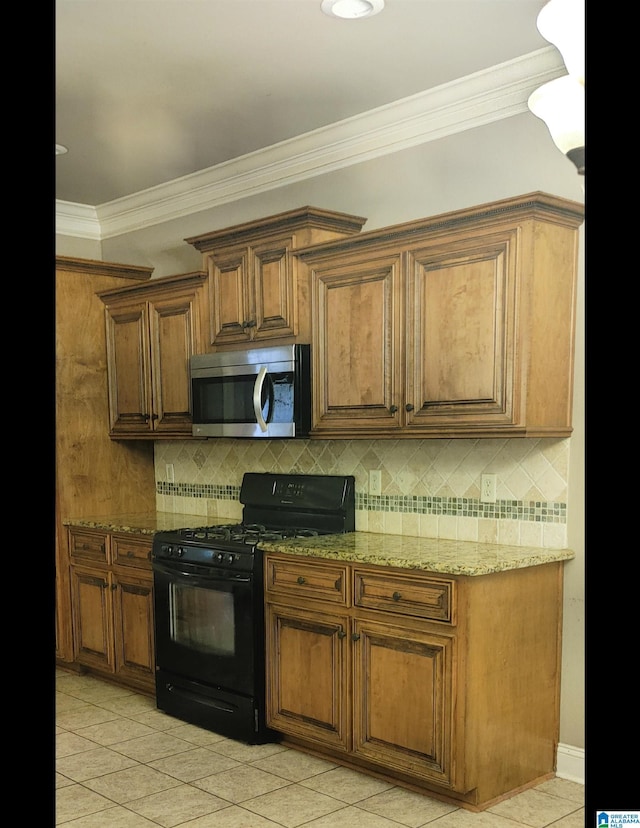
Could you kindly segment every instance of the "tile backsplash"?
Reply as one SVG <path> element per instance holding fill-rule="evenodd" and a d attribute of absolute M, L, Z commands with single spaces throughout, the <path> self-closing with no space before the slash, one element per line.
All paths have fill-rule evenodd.
<path fill-rule="evenodd" d="M 534 438 L 410 440 L 246 440 L 222 439 L 199 441 L 156 441 L 154 450 L 157 510 L 240 521 L 243 510 L 238 498 L 244 471 L 313 474 L 353 474 L 356 481 L 356 530 L 551 548 L 566 547 L 566 510 L 570 439 Z M 483 472 L 497 475 L 496 503 L 480 502 L 480 483 Z M 378 468 L 382 474 L 382 495 L 368 494 L 369 471 Z M 173 466 L 173 480 L 168 479 L 167 466 Z"/>

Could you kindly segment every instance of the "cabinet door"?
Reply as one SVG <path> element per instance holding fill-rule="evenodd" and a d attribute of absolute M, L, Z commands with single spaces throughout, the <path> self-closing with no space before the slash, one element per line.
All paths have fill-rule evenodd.
<path fill-rule="evenodd" d="M 347 616 L 267 604 L 266 612 L 267 626 L 267 722 L 269 726 L 285 734 L 302 737 L 342 750 L 349 750 L 351 719 L 347 692 L 348 684 L 348 664 L 347 637 L 349 622 Z"/>
<path fill-rule="evenodd" d="M 159 434 L 165 432 L 191 434 L 192 428 L 190 380 L 189 371 L 189 358 L 195 353 L 199 332 L 197 299 L 196 292 L 185 292 L 153 300 L 149 305 L 153 405 L 152 430 Z"/>
<path fill-rule="evenodd" d="M 453 714 L 455 693 L 453 674 L 455 639 L 451 636 L 393 626 L 385 623 L 354 620 L 353 650 L 354 668 L 354 752 L 361 758 L 375 762 L 385 767 L 442 784 L 456 787 L 452 762 Z M 458 766 L 463 766 L 462 757 L 457 757 Z"/>
<path fill-rule="evenodd" d="M 113 601 L 114 615 L 115 655 L 115 670 L 117 675 L 144 689 L 153 690 L 155 685 L 154 617 L 153 612 L 153 585 L 152 576 L 130 574 L 119 571 L 114 580 Z"/>
<path fill-rule="evenodd" d="M 153 431 L 153 422 L 148 310 L 146 301 L 110 307 L 107 311 L 107 348 L 110 430 L 110 434 L 147 433 Z"/>
<path fill-rule="evenodd" d="M 284 236 L 247 246 L 217 251 L 207 257 L 210 291 L 210 344 L 214 346 L 234 343 L 239 344 L 255 341 L 294 336 L 296 332 L 296 263 L 291 261 L 290 250 L 294 242 L 292 236 Z"/>
<path fill-rule="evenodd" d="M 210 254 L 207 259 L 209 278 L 209 311 L 210 327 L 209 336 L 211 345 L 219 345 L 250 342 L 252 334 L 252 323 L 249 297 L 248 251 L 246 247 Z"/>
<path fill-rule="evenodd" d="M 382 255 L 349 263 L 320 265 L 314 268 L 312 275 L 313 361 L 313 434 L 337 435 L 347 431 L 393 432 L 399 428 L 402 372 L 402 348 L 399 340 L 401 313 L 400 257 L 395 255 Z"/>
<path fill-rule="evenodd" d="M 478 239 L 468 239 L 413 252 L 408 263 L 407 352 L 410 356 L 406 380 L 406 428 L 413 429 L 464 427 L 471 436 L 474 428 L 511 425 L 519 421 L 519 404 L 514 379 L 518 373 L 518 361 L 521 355 L 516 347 L 516 302 L 525 300 L 516 294 L 516 265 L 517 232 L 512 230 Z"/>
<path fill-rule="evenodd" d="M 111 584 L 111 575 L 105 570 L 94 569 L 72 566 L 70 571 L 71 577 L 74 644 L 74 655 L 78 663 L 112 672 L 114 667 Z"/>
<path fill-rule="evenodd" d="M 252 259 L 250 297 L 252 304 L 249 317 L 256 323 L 250 329 L 255 340 L 265 340 L 280 337 L 291 337 L 297 333 L 296 318 L 297 280 L 296 275 L 297 263 L 291 260 L 289 251 L 293 245 L 293 237 L 284 237 L 251 247 Z"/>

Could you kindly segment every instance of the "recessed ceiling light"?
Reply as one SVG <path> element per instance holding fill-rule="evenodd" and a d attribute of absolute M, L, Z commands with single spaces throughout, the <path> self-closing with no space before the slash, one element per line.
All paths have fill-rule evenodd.
<path fill-rule="evenodd" d="M 56 143 L 55 148 L 56 156 L 64 154 L 68 152 L 68 148 L 62 145 Z"/>
<path fill-rule="evenodd" d="M 381 11 L 384 7 L 384 0 L 322 0 L 321 7 L 322 12 L 328 15 L 348 19 L 354 19 L 372 16 Z"/>

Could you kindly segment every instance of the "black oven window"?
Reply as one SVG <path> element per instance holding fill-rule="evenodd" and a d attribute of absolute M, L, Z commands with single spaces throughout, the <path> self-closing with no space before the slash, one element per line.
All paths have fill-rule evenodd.
<path fill-rule="evenodd" d="M 209 654 L 233 656 L 235 648 L 234 598 L 233 593 L 173 583 L 170 586 L 170 634 L 173 641 L 190 649 Z"/>
<path fill-rule="evenodd" d="M 193 382 L 192 387 L 193 394 L 194 420 L 203 423 L 256 423 L 253 396 L 256 375 L 199 379 Z M 291 370 L 283 372 L 272 372 L 266 375 L 262 388 L 260 403 L 262 417 L 266 422 L 281 423 L 292 423 L 294 416 L 294 374 Z"/>

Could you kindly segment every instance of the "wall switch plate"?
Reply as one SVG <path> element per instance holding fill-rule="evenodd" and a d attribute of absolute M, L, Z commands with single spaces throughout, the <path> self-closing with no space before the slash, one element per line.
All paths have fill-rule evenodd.
<path fill-rule="evenodd" d="M 369 470 L 369 494 L 374 495 L 381 495 L 381 470 Z"/>
<path fill-rule="evenodd" d="M 480 498 L 481 502 L 490 503 L 496 503 L 497 474 L 482 474 L 481 479 L 481 496 Z"/>
<path fill-rule="evenodd" d="M 174 468 L 173 464 L 166 464 L 166 478 L 167 482 L 173 483 L 174 481 Z"/>

